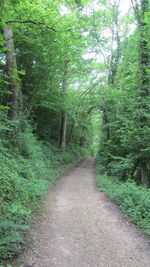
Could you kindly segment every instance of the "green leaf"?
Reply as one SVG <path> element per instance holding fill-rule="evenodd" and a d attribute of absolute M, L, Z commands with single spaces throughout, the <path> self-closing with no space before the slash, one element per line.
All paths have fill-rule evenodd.
<path fill-rule="evenodd" d="M 7 228 L 11 228 L 23 230 L 28 230 L 29 228 L 29 226 L 27 225 L 23 225 L 15 224 L 14 222 L 10 221 L 4 221 L 0 223 L 0 227 Z"/>
<path fill-rule="evenodd" d="M 0 105 L 0 110 L 6 110 L 11 109 L 7 106 Z"/>

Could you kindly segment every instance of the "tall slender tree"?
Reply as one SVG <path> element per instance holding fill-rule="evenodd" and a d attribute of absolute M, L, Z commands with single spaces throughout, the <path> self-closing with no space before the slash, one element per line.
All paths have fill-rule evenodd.
<path fill-rule="evenodd" d="M 16 120 L 18 115 L 19 97 L 20 86 L 18 73 L 16 57 L 15 52 L 14 42 L 13 37 L 13 32 L 12 28 L 11 28 L 6 25 L 3 28 L 4 37 L 6 50 L 6 58 L 7 72 L 9 83 L 9 88 L 11 92 L 10 109 L 10 116 L 11 120 Z M 7 22 L 7 14 L 5 13 L 7 9 L 7 5 L 10 3 L 6 0 L 3 3 L 4 11 L 3 16 Z"/>
<path fill-rule="evenodd" d="M 64 108 L 62 111 L 61 118 L 60 135 L 60 148 L 64 150 L 66 145 L 66 141 L 67 125 L 67 112 Z M 62 84 L 62 99 L 64 103 L 66 100 L 67 83 L 68 69 L 69 60 L 65 60 L 64 63 L 64 70 Z"/>
<path fill-rule="evenodd" d="M 150 127 L 149 119 L 148 115 L 150 110 L 150 106 L 149 102 L 150 96 L 150 78 L 149 74 L 150 66 L 150 52 L 148 46 L 148 37 L 147 39 L 148 26 L 146 20 L 145 21 L 146 15 L 150 9 L 150 4 L 149 0 L 141 0 L 139 4 L 136 0 L 131 0 L 134 9 L 135 15 L 137 21 L 139 37 L 138 42 L 138 50 L 139 58 L 138 56 L 139 73 L 138 86 L 137 103 L 137 107 L 139 110 L 139 130 L 142 137 L 143 135 L 143 140 L 144 142 L 145 137 L 148 127 Z M 139 158 L 139 162 L 138 164 L 140 168 L 141 174 L 141 182 L 147 185 L 150 185 L 150 180 L 149 161 L 141 152 L 141 157 Z M 141 146 L 141 150 L 145 150 L 146 148 L 143 142 L 142 141 Z"/>
<path fill-rule="evenodd" d="M 15 51 L 13 37 L 13 30 L 10 28 L 6 26 L 5 25 L 3 30 L 4 32 L 5 41 L 6 53 L 7 71 L 9 82 L 9 88 L 11 92 L 11 97 L 10 112 L 10 116 L 11 120 L 16 120 L 18 116 L 19 98 L 20 85 L 19 80 L 17 65 Z"/>

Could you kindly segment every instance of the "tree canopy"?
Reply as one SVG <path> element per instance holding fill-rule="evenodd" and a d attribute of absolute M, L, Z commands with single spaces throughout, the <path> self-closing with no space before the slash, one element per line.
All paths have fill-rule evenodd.
<path fill-rule="evenodd" d="M 112 178 L 124 182 L 132 179 L 138 185 L 150 186 L 150 73 L 150 0 L 131 0 L 128 10 L 124 13 L 122 0 L 33 0 L 2 0 L 0 12 L 1 21 L 0 27 L 0 149 L 4 165 L 7 158 L 12 162 L 7 167 L 8 173 L 3 176 L 2 201 L 6 202 L 3 213 L 5 220 L 8 213 L 8 203 L 12 201 L 13 205 L 17 202 L 9 194 L 8 184 L 17 189 L 23 180 L 19 180 L 22 176 L 22 170 L 18 176 L 20 164 L 26 164 L 30 154 L 32 160 L 36 158 L 36 153 L 43 161 L 41 169 L 46 173 L 49 165 L 44 157 L 45 145 L 51 152 L 51 160 L 54 156 L 54 163 L 60 157 L 67 161 L 66 151 L 74 151 L 80 154 L 96 156 L 100 171 Z M 30 175 L 23 172 L 24 179 L 36 176 L 36 160 L 33 170 L 30 165 Z M 12 164 L 16 164 L 15 174 L 11 174 Z M 4 243 L 3 255 L 7 254 Z M 7 170 L 3 165 L 3 174 Z M 8 174 L 8 182 L 7 184 L 5 178 Z M 16 253 L 8 250 L 8 254 Z M 40 147 L 36 150 L 37 142 Z M 30 149 L 33 144 L 34 150 Z M 17 163 L 13 162 L 16 157 Z"/>

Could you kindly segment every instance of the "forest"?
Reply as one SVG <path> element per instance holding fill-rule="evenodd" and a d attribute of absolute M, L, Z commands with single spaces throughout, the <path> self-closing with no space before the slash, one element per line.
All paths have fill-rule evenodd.
<path fill-rule="evenodd" d="M 42 198 L 47 194 L 48 188 L 54 184 L 56 179 L 70 167 L 73 166 L 83 158 L 90 157 L 96 158 L 96 183 L 114 202 L 118 204 L 123 212 L 144 230 L 146 234 L 150 235 L 150 95 L 150 0 L 132 0 L 128 1 L 116 0 L 1 0 L 0 7 L 0 135 L 0 256 L 2 260 L 10 259 L 19 252 L 23 246 L 25 233 L 29 228 L 28 223 L 38 208 Z"/>

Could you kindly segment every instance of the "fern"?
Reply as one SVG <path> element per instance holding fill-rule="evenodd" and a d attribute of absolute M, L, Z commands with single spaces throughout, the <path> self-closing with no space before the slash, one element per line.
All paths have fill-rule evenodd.
<path fill-rule="evenodd" d="M 10 245 L 12 243 L 19 243 L 17 242 L 22 243 L 23 241 L 19 233 L 17 232 L 4 238 L 0 240 L 0 245 L 8 245 L 6 244 Z"/>
<path fill-rule="evenodd" d="M 15 224 L 14 222 L 10 221 L 4 221 L 0 223 L 0 227 L 9 228 L 11 228 L 23 230 L 28 230 L 29 228 L 29 226 L 27 225 L 23 225 Z"/>

